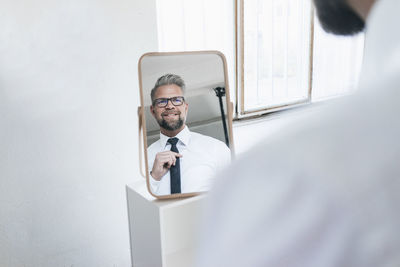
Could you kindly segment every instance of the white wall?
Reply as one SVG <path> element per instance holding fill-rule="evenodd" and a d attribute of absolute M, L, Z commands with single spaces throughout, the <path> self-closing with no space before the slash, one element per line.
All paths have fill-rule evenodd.
<path fill-rule="evenodd" d="M 300 120 L 306 120 L 311 114 L 321 112 L 321 110 L 330 105 L 331 103 L 322 102 L 320 103 L 314 103 L 311 105 L 305 105 L 279 112 L 272 113 L 262 117 L 233 122 L 233 134 L 235 146 L 235 152 L 237 156 L 252 149 L 257 146 L 262 142 L 267 142 L 272 138 L 286 134 L 291 130 L 290 126 Z"/>
<path fill-rule="evenodd" d="M 138 104 L 137 62 L 141 53 L 157 50 L 155 1 L 127 0 L 81 0 L 61 1 L 39 0 L 1 0 L 0 11 L 0 266 L 130 266 L 129 240 L 125 191 L 125 184 L 139 178 L 137 148 L 137 119 L 136 112 Z"/>

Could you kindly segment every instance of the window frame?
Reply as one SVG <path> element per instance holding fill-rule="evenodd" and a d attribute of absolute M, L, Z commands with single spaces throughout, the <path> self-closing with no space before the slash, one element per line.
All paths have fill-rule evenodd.
<path fill-rule="evenodd" d="M 269 107 L 260 108 L 256 108 L 249 110 L 245 110 L 244 105 L 245 94 L 244 77 L 244 4 L 244 0 L 235 0 L 235 28 L 236 50 L 236 69 L 235 87 L 236 99 L 235 103 L 236 117 L 238 119 L 250 117 L 284 110 L 303 106 L 312 103 L 312 90 L 313 68 L 314 46 L 314 8 L 311 4 L 310 17 L 310 25 L 309 44 L 310 42 L 309 51 L 308 85 L 308 94 L 306 99 L 298 101 L 294 101 L 289 103 L 281 104 Z"/>

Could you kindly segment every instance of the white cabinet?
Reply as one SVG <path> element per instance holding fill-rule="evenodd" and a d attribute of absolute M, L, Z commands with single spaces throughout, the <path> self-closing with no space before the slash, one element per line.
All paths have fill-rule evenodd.
<path fill-rule="evenodd" d="M 182 199 L 168 200 L 157 200 L 148 193 L 145 184 L 145 179 L 134 184 L 126 186 L 127 194 L 132 263 L 134 267 L 188 267 L 193 266 L 195 247 L 198 235 L 198 227 L 203 204 L 205 199 L 205 195 Z"/>

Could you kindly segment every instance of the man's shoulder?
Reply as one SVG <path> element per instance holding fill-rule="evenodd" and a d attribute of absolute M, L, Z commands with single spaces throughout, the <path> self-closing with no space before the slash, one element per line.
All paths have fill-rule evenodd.
<path fill-rule="evenodd" d="M 227 145 L 223 142 L 213 137 L 196 132 L 191 131 L 191 139 L 196 142 L 199 142 L 211 144 L 217 146 L 225 146 Z"/>

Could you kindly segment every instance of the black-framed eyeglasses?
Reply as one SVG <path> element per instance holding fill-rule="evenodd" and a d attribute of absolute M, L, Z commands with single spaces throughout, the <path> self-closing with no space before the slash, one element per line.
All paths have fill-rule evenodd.
<path fill-rule="evenodd" d="M 179 97 L 165 98 L 159 98 L 154 100 L 153 102 L 153 106 L 156 106 L 160 108 L 166 107 L 168 105 L 168 101 L 172 101 L 170 102 L 175 106 L 181 106 L 184 102 L 185 101 L 183 96 L 177 96 Z"/>

